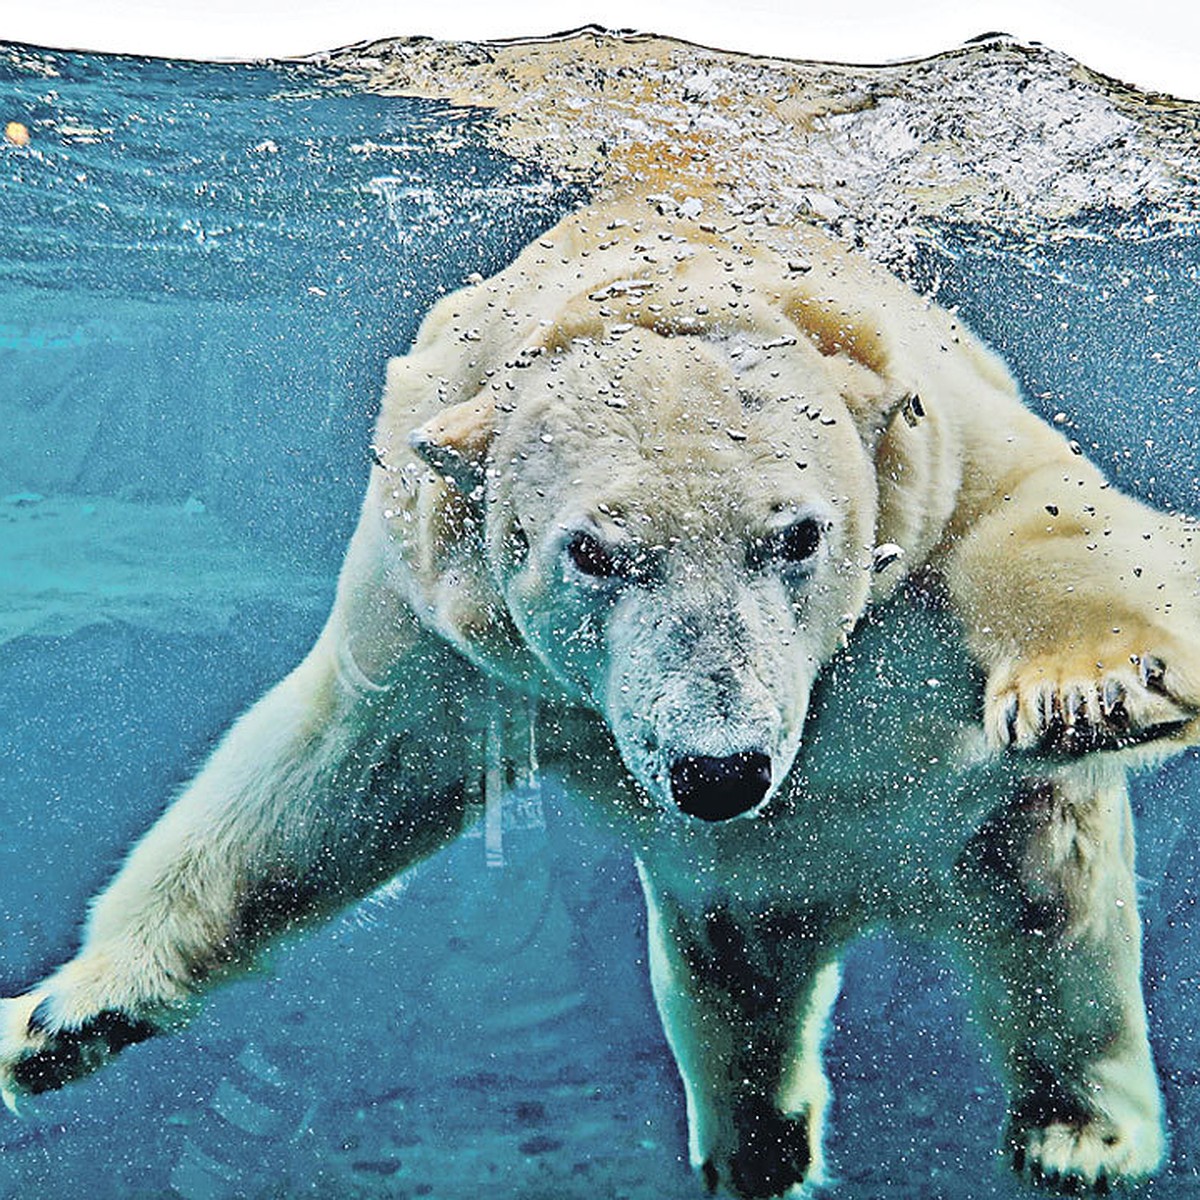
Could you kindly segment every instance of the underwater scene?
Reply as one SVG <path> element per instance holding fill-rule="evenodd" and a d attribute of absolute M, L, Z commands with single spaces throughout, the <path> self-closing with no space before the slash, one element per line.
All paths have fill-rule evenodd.
<path fill-rule="evenodd" d="M 0 1086 L 0 1198 L 203 1199 L 685 1200 L 707 1194 L 1009 1200 L 1044 1192 L 1200 1199 L 1200 661 L 1200 555 L 1191 533 L 1200 502 L 1200 104 L 1136 91 L 1046 48 L 992 35 L 929 60 L 866 68 L 751 58 L 659 38 L 588 29 L 542 41 L 468 44 L 398 39 L 281 63 L 205 64 L 0 45 L 0 997 Z M 1051 665 L 1094 611 L 1106 666 L 1090 691 L 1000 679 L 1002 607 Z M 210 788 L 115 884 L 142 907 L 94 906 L 95 954 L 75 960 L 90 906 L 173 799 Z M 725 590 L 713 583 L 742 484 L 781 480 Z M 1047 455 L 1032 514 L 967 556 Z M 713 464 L 695 512 L 650 501 L 695 467 Z M 634 445 L 627 488 L 583 517 L 577 495 L 613 486 Z M 235 720 L 303 661 L 283 689 L 210 760 Z M 544 397 L 585 395 L 594 424 L 574 425 Z M 669 441 L 704 411 L 693 449 L 668 469 Z M 1127 764 L 1137 863 L 1124 817 Z M 1005 986 L 972 988 L 993 967 Z"/>

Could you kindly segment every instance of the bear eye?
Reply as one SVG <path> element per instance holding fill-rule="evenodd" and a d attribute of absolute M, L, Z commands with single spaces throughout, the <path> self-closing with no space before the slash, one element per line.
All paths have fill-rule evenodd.
<path fill-rule="evenodd" d="M 761 568 L 773 563 L 800 565 L 809 564 L 820 548 L 827 524 L 811 517 L 805 517 L 782 529 L 755 540 L 751 545 L 749 557 L 751 567 Z"/>
<path fill-rule="evenodd" d="M 812 518 L 804 518 L 783 530 L 777 537 L 776 557 L 791 562 L 804 562 L 811 558 L 820 546 L 823 531 L 820 522 Z"/>
<path fill-rule="evenodd" d="M 566 552 L 575 568 L 583 574 L 595 578 L 613 578 L 620 573 L 615 557 L 596 536 L 580 531 L 572 536 L 566 547 Z"/>

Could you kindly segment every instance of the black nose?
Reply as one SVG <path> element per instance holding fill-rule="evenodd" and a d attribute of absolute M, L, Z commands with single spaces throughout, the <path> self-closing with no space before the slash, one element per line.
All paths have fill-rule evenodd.
<path fill-rule="evenodd" d="M 672 795 L 679 808 L 689 815 L 708 821 L 722 821 L 746 812 L 755 807 L 765 796 L 771 784 L 771 762 L 768 755 L 755 751 L 745 751 L 726 757 L 695 756 L 678 759 L 672 766 L 670 773 Z"/>

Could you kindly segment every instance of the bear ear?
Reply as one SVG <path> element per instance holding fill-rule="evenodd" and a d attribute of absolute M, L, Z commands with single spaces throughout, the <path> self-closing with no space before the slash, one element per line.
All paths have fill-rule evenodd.
<path fill-rule="evenodd" d="M 843 397 L 863 444 L 873 453 L 896 417 L 902 415 L 907 426 L 916 427 L 926 415 L 921 396 L 915 388 L 886 380 L 885 385 L 874 394 L 858 389 L 844 390 Z"/>
<path fill-rule="evenodd" d="M 483 482 L 486 459 L 496 431 L 496 411 L 494 403 L 489 397 L 482 395 L 444 409 L 409 434 L 409 442 L 413 450 L 440 474 L 447 478 L 465 495 L 469 495 Z"/>
<path fill-rule="evenodd" d="M 797 290 L 785 297 L 784 312 L 799 332 L 806 336 L 820 353 L 826 369 L 845 402 L 864 444 L 873 451 L 897 414 L 903 413 L 909 425 L 916 425 L 925 413 L 915 387 L 901 373 L 895 338 L 889 336 L 887 315 L 882 309 L 870 310 L 864 305 L 849 304 Z"/>

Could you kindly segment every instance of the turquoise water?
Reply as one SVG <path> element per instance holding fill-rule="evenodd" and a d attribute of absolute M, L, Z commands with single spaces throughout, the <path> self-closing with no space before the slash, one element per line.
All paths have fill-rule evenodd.
<path fill-rule="evenodd" d="M 0 993 L 11 994 L 71 952 L 83 906 L 236 714 L 300 657 L 322 622 L 367 473 L 366 449 L 386 357 L 406 346 L 428 305 L 474 272 L 488 274 L 575 204 L 582 192 L 494 149 L 481 116 L 437 102 L 354 93 L 319 66 L 212 66 L 0 48 L 0 119 L 28 126 L 29 146 L 0 145 Z M 386 895 L 279 953 L 261 976 L 223 992 L 186 1032 L 134 1048 L 98 1077 L 43 1099 L 25 1121 L 0 1120 L 0 1197 L 165 1197 L 494 1197 L 498 1200 L 697 1196 L 686 1167 L 682 1100 L 644 978 L 643 917 L 631 866 L 550 792 L 508 807 L 504 870 L 488 869 L 482 839 L 468 837 Z M 1120 485 L 1162 505 L 1200 512 L 1200 243 L 1187 230 L 1093 212 L 1066 240 L 1006 237 L 964 222 L 936 230 L 907 269 L 1007 356 L 1038 410 L 1061 421 Z M 1012 1197 L 1020 1193 L 989 1166 L 1002 1102 L 968 1028 L 961 986 L 948 962 L 877 940 L 852 954 L 828 1058 L 838 1094 L 829 1153 L 844 1196 Z M 1193 756 L 1138 784 L 1149 1004 L 1174 1137 L 1172 1167 L 1146 1194 L 1200 1197 L 1200 935 L 1193 926 L 1200 875 L 1200 762 Z"/>

